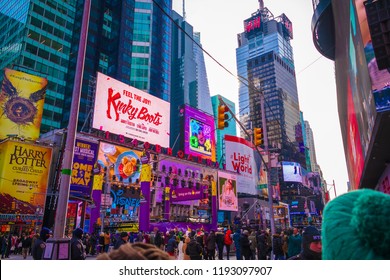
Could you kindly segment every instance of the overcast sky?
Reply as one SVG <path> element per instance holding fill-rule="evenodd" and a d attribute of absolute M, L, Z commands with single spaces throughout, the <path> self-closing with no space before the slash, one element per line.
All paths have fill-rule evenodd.
<path fill-rule="evenodd" d="M 311 23 L 313 13 L 312 0 L 265 0 L 264 4 L 276 18 L 283 13 L 291 20 L 293 25 L 294 39 L 291 41 L 293 48 L 300 106 L 305 119 L 309 122 L 313 131 L 316 149 L 317 161 L 321 167 L 324 178 L 330 185 L 334 179 L 338 195 L 347 191 L 347 184 L 348 178 L 337 110 L 336 91 L 334 69 L 334 62 L 322 56 L 315 48 L 312 40 Z M 237 39 L 237 34 L 244 31 L 243 21 L 251 16 L 259 7 L 258 0 L 185 0 L 186 21 L 193 26 L 194 30 L 201 33 L 201 40 L 203 48 L 224 66 L 236 75 L 236 60 L 235 51 L 238 46 Z M 205 55 L 207 72 L 211 95 L 220 94 L 236 103 L 236 109 L 238 113 L 238 81 Z M 181 14 L 183 10 L 183 0 L 173 0 L 174 10 Z M 334 198 L 334 192 L 332 188 L 330 195 Z"/>

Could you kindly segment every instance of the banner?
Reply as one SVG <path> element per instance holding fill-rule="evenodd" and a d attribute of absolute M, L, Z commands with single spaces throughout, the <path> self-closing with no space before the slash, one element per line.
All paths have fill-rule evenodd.
<path fill-rule="evenodd" d="M 0 139 L 4 139 L 11 135 L 22 137 L 34 140 L 39 137 L 45 95 L 48 81 L 44 78 L 5 68 L 4 72 L 4 76 L 0 96 Z"/>
<path fill-rule="evenodd" d="M 260 180 L 259 167 L 256 163 L 253 146 L 251 143 L 244 139 L 239 137 L 229 135 L 225 135 L 225 144 L 226 166 L 226 170 L 230 171 L 237 172 L 237 178 L 238 192 L 242 193 L 253 194 L 257 194 L 257 186 Z"/>
<path fill-rule="evenodd" d="M 114 79 L 101 73 L 98 73 L 94 111 L 93 124 L 93 128 L 110 132 L 153 144 L 158 144 L 164 147 L 169 147 L 170 135 L 170 104 L 167 102 L 145 92 Z"/>
<path fill-rule="evenodd" d="M 98 148 L 98 144 L 89 142 L 82 140 L 76 139 L 75 143 L 73 160 L 71 181 L 70 188 L 70 194 L 74 196 L 81 197 L 90 197 L 92 189 L 93 183 L 93 169 L 97 158 Z"/>
<path fill-rule="evenodd" d="M 237 177 L 236 175 L 223 172 L 218 172 L 218 198 L 219 210 L 234 211 L 238 211 L 238 207 L 237 186 Z"/>
<path fill-rule="evenodd" d="M 43 216 L 46 197 L 52 152 L 51 148 L 13 141 L 6 141 L 0 144 L 0 214 L 33 214 Z"/>

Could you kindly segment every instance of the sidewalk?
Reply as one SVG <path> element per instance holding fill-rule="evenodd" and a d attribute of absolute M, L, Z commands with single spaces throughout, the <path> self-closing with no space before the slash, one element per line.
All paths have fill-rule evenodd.
<path fill-rule="evenodd" d="M 22 255 L 10 255 L 9 258 L 1 259 L 2 261 L 5 260 L 3 261 L 10 260 L 24 260 Z M 93 256 L 87 255 L 86 260 L 96 260 L 97 255 Z M 28 255 L 26 259 L 27 260 L 33 260 L 32 256 L 30 255 Z"/>

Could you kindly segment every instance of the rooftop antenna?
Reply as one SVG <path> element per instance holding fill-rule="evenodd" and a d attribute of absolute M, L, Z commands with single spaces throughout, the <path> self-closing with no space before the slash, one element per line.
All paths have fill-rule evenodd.
<path fill-rule="evenodd" d="M 264 8 L 264 1 L 262 0 L 258 0 L 260 8 L 260 10 L 263 10 Z"/>
<path fill-rule="evenodd" d="M 183 0 L 183 21 L 186 21 L 185 5 L 185 0 Z"/>

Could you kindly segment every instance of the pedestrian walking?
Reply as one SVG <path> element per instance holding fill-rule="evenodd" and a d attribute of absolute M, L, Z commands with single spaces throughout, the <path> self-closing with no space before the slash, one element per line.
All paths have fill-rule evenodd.
<path fill-rule="evenodd" d="M 41 260 L 43 257 L 43 253 L 46 247 L 46 241 L 50 236 L 51 232 L 48 228 L 44 227 L 43 227 L 40 232 L 40 233 L 39 237 L 35 240 L 34 245 L 32 249 L 32 255 L 34 260 Z"/>
<path fill-rule="evenodd" d="M 227 260 L 229 260 L 230 254 L 230 250 L 231 246 L 233 243 L 232 235 L 232 231 L 229 229 L 227 230 L 226 231 L 226 232 L 224 236 L 224 243 L 226 250 Z"/>
<path fill-rule="evenodd" d="M 71 260 L 85 260 L 86 256 L 85 249 L 84 245 L 82 241 L 83 234 L 83 230 L 81 228 L 77 228 L 72 232 L 71 247 Z"/>
<path fill-rule="evenodd" d="M 317 229 L 313 226 L 309 226 L 304 229 L 302 236 L 302 247 L 301 252 L 297 255 L 290 258 L 288 259 L 291 260 L 320 260 L 323 258 L 321 257 L 322 251 L 321 234 L 318 229 Z"/>

